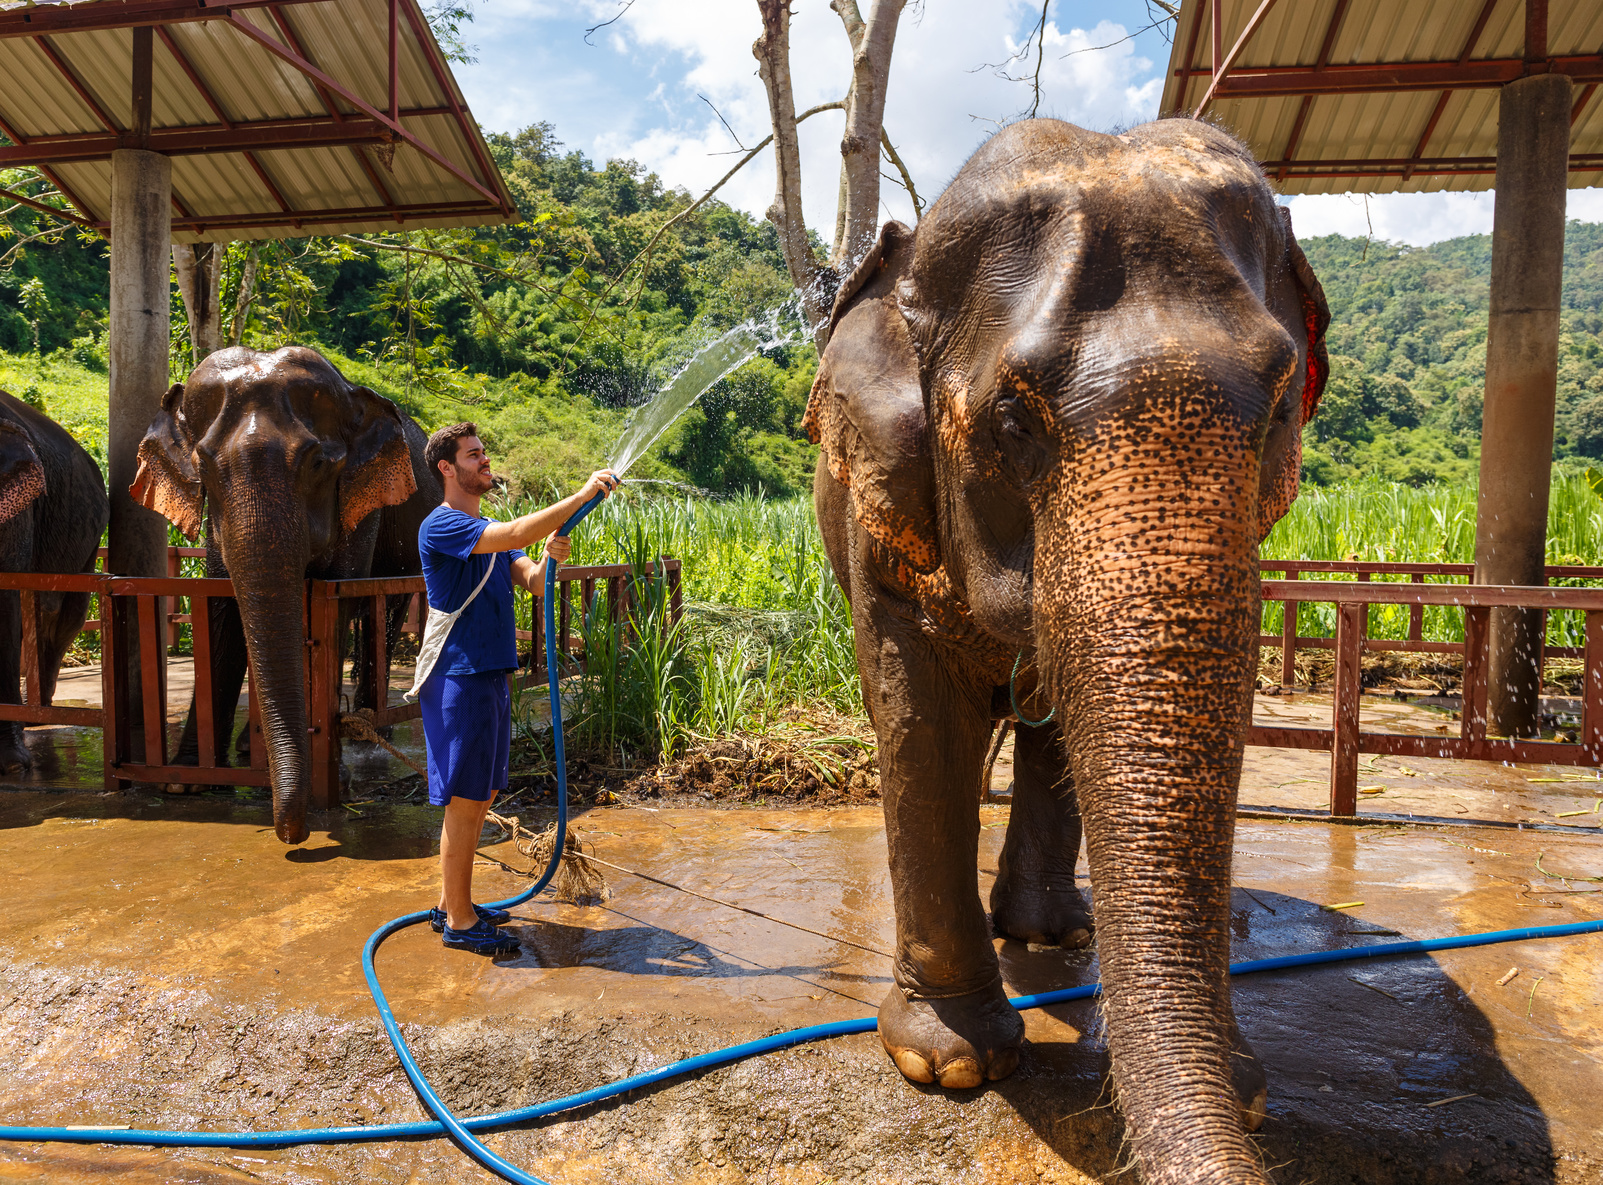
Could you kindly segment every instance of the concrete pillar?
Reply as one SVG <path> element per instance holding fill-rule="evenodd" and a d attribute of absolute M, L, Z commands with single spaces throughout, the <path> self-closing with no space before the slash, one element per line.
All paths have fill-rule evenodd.
<path fill-rule="evenodd" d="M 171 182 L 171 160 L 159 154 L 134 148 L 113 151 L 110 270 L 108 459 L 111 511 L 107 570 L 121 575 L 166 576 L 166 519 L 134 502 L 127 491 L 136 474 L 138 444 L 160 410 L 161 400 L 169 385 Z"/>
<path fill-rule="evenodd" d="M 1476 583 L 1534 585 L 1545 584 L 1545 551 L 1552 455 L 1572 90 L 1568 76 L 1538 73 L 1502 87 L 1500 102 L 1490 301 L 1475 562 Z M 1490 616 L 1489 731 L 1510 736 L 1533 736 L 1538 728 L 1542 611 L 1498 608 Z"/>

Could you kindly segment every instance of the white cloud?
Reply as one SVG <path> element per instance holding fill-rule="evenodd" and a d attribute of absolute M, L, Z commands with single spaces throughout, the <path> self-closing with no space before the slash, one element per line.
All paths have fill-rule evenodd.
<path fill-rule="evenodd" d="M 637 3 L 616 24 L 637 69 L 649 69 L 675 58 L 686 67 L 681 81 L 669 81 L 665 96 L 670 116 L 650 130 L 623 126 L 596 136 L 596 157 L 630 156 L 656 171 L 669 184 L 703 192 L 739 159 L 732 138 L 698 94 L 715 104 L 747 146 L 758 142 L 770 131 L 767 101 L 750 48 L 761 27 L 751 0 L 702 0 L 692 21 L 679 6 Z M 905 15 L 898 29 L 884 123 L 926 203 L 933 199 L 980 142 L 1030 102 L 1030 85 L 1006 79 L 986 63 L 1002 62 L 1014 52 L 1038 9 L 1023 3 L 977 4 L 956 0 L 928 0 L 921 16 Z M 1041 67 L 1042 113 L 1099 129 L 1137 122 L 1154 114 L 1161 85 L 1150 59 L 1136 55 L 1123 26 L 1104 20 L 1088 30 L 1047 26 Z M 791 25 L 791 61 L 797 111 L 843 97 L 850 83 L 849 51 L 839 18 L 820 0 L 796 4 Z M 808 221 L 825 239 L 832 238 L 843 114 L 825 111 L 801 125 L 803 201 Z M 766 150 L 719 192 L 722 199 L 761 218 L 773 196 L 772 156 Z M 898 183 L 887 179 L 882 186 L 883 214 L 912 222 L 912 205 Z M 617 11 L 612 0 L 593 6 L 608 15 Z"/>
<path fill-rule="evenodd" d="M 1366 197 L 1355 194 L 1300 195 L 1287 199 L 1296 233 L 1301 239 L 1334 233 L 1361 238 L 1372 234 L 1376 240 L 1423 246 L 1453 237 L 1492 232 L 1495 193 L 1489 190 L 1477 192 L 1448 192 L 1372 195 Z M 1603 189 L 1570 189 L 1567 201 L 1567 217 L 1587 221 L 1603 221 Z"/>

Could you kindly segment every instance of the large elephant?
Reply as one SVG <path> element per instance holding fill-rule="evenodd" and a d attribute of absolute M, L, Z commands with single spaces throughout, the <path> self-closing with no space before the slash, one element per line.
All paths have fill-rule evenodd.
<path fill-rule="evenodd" d="M 139 470 L 130 491 L 136 501 L 163 514 L 191 538 L 206 524 L 207 575 L 233 578 L 235 599 L 212 601 L 213 709 L 217 737 L 227 737 L 248 662 L 260 707 L 277 835 L 285 844 L 305 841 L 310 757 L 304 679 L 303 580 L 415 575 L 420 572 L 417 529 L 441 492 L 423 465 L 423 431 L 388 400 L 349 381 L 315 350 L 291 346 L 269 353 L 234 347 L 208 355 L 183 385 L 173 385 L 139 448 Z M 179 760 L 195 760 L 194 710 L 179 748 Z M 371 697 L 370 680 L 357 699 Z"/>
<path fill-rule="evenodd" d="M 1089 945 L 1094 923 L 1074 879 L 1084 826 L 1114 1081 L 1146 1182 L 1262 1182 L 1264 1174 L 1244 1132 L 1264 1116 L 1265 1074 L 1236 1028 L 1227 974 L 1234 811 L 1257 664 L 1260 605 L 1258 544 L 1297 493 L 1301 430 L 1323 391 L 1328 308 L 1275 197 L 1247 149 L 1216 127 L 1173 118 L 1109 136 L 1045 119 L 1000 131 L 974 155 L 913 232 L 893 221 L 840 289 L 805 423 L 822 450 L 814 495 L 828 553 L 851 604 L 864 697 L 877 731 L 897 929 L 894 985 L 878 1013 L 883 1044 L 908 1079 L 967 1088 L 1015 1068 L 1024 1028 L 1005 998 L 991 930 L 975 889 L 979 773 L 993 719 L 1020 712 L 1015 794 L 990 906 L 996 931 L 1031 942 Z"/>
<path fill-rule="evenodd" d="M 100 470 L 94 460 L 60 425 L 30 406 L 0 390 L 0 571 L 68 574 L 92 572 L 103 531 L 109 519 L 109 503 Z M 62 658 L 85 621 L 90 599 L 89 592 L 41 593 L 35 597 L 41 703 L 51 704 Z M 0 703 L 21 704 L 20 686 L 22 624 L 19 592 L 7 590 L 0 594 Z M 32 767 L 20 722 L 0 722 L 0 772 L 11 774 Z"/>

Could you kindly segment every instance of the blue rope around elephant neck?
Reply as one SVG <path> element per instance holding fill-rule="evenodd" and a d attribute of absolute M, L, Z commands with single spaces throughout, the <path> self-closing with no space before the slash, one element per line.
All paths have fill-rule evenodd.
<path fill-rule="evenodd" d="M 1015 685 L 1017 676 L 1022 661 L 1023 649 L 1018 652 L 1009 684 L 1010 701 L 1015 716 L 1020 723 L 1030 727 L 1039 727 L 1051 721 L 1055 715 L 1055 704 L 1049 712 L 1047 716 L 1037 721 L 1032 721 L 1026 718 L 1016 697 Z"/>

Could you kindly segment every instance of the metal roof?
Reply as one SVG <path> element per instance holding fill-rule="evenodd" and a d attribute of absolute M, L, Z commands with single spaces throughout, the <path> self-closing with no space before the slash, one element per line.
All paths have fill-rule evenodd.
<path fill-rule="evenodd" d="M 1603 12 L 1600 0 L 1182 0 L 1161 107 L 1166 114 L 1192 112 L 1205 102 L 1218 61 L 1225 69 L 1203 112 L 1247 141 L 1281 191 L 1288 193 L 1375 192 L 1489 189 L 1494 182 L 1499 87 L 1532 72 L 1569 73 L 1575 85 L 1569 186 L 1603 185 Z"/>
<path fill-rule="evenodd" d="M 108 229 L 113 149 L 138 146 L 133 126 L 134 28 L 154 27 L 150 148 L 172 159 L 173 240 L 183 242 L 282 237 L 407 227 L 499 223 L 516 216 L 512 200 L 416 0 L 93 0 L 83 3 L 0 5 L 0 129 L 13 145 L 0 148 L 0 167 L 39 166 L 91 227 Z"/>

